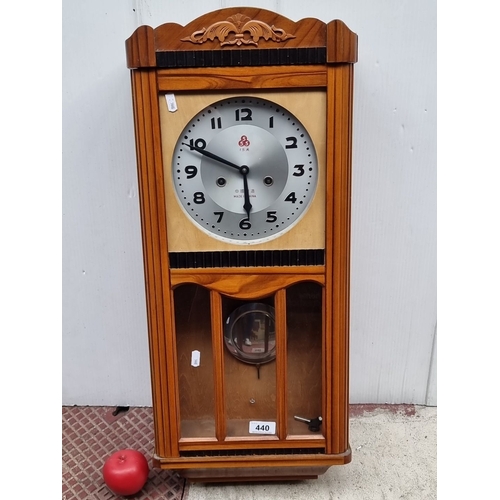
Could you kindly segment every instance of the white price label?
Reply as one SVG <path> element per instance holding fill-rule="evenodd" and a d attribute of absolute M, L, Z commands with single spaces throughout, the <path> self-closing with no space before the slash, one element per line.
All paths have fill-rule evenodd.
<path fill-rule="evenodd" d="M 192 350 L 191 365 L 194 367 L 199 367 L 200 365 L 200 355 L 201 357 L 200 351 L 196 350 L 194 350 L 193 352 Z"/>
<path fill-rule="evenodd" d="M 276 422 L 260 421 L 249 421 L 249 434 L 259 434 L 272 435 L 276 434 Z"/>
<path fill-rule="evenodd" d="M 167 105 L 167 107 L 170 112 L 174 112 L 178 110 L 177 106 L 175 96 L 174 94 L 165 94 Z"/>

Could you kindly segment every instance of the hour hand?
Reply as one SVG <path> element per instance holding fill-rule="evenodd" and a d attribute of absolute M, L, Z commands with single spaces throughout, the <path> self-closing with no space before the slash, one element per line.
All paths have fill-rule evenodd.
<path fill-rule="evenodd" d="M 181 143 L 190 148 L 207 157 L 231 167 L 237 169 L 241 173 L 243 177 L 244 187 L 244 205 L 243 207 L 247 215 L 248 220 L 250 217 L 250 213 L 252 206 L 250 200 L 247 176 L 249 172 L 249 169 L 247 165 L 239 166 L 234 163 L 208 151 L 193 144 Z"/>

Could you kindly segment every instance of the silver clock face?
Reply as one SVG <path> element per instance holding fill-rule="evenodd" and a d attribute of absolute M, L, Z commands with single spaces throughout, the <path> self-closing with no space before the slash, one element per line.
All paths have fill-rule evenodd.
<path fill-rule="evenodd" d="M 175 146 L 172 161 L 173 182 L 180 203 L 186 212 L 199 227 L 213 237 L 233 243 L 257 243 L 273 239 L 292 227 L 305 213 L 314 195 L 318 179 L 318 162 L 313 142 L 304 126 L 286 109 L 270 101 L 252 97 L 235 97 L 219 101 L 204 109 L 191 119 L 181 134 Z"/>

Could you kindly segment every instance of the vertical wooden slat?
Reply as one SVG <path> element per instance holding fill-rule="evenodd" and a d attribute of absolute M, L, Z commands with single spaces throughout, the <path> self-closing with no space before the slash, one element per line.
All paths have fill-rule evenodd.
<path fill-rule="evenodd" d="M 334 260 L 333 267 L 335 279 L 333 286 L 334 309 L 333 328 L 335 333 L 333 345 L 334 351 L 333 380 L 333 418 L 335 431 L 332 442 L 332 449 L 333 453 L 339 453 L 347 447 L 345 411 L 345 394 L 340 394 L 339 391 L 345 391 L 345 372 L 346 360 L 343 345 L 345 314 L 344 310 L 345 292 L 344 287 L 345 271 L 342 266 L 345 261 L 345 187 L 345 145 L 346 139 L 344 126 L 346 118 L 343 99 L 344 83 L 340 67 L 335 67 L 337 77 L 335 83 L 333 97 L 336 103 L 335 126 L 335 140 L 334 207 Z"/>
<path fill-rule="evenodd" d="M 178 373 L 177 333 L 175 318 L 175 296 L 174 289 L 170 285 L 165 300 L 169 299 L 170 308 L 167 308 L 165 337 L 166 343 L 166 360 L 168 381 L 167 379 L 168 395 L 169 421 L 165 421 L 165 426 L 170 430 L 169 434 L 172 452 L 174 456 L 179 456 L 178 446 L 181 436 L 181 410 L 179 390 Z M 171 416 L 175 414 L 175 420 Z"/>
<path fill-rule="evenodd" d="M 326 453 L 329 453 L 329 440 L 331 435 L 329 422 L 331 422 L 331 404 L 329 404 L 329 395 L 331 395 L 332 378 L 331 359 L 331 348 L 327 351 L 327 345 L 330 346 L 331 342 L 327 340 L 327 336 L 331 337 L 331 329 L 327 327 L 327 317 L 331 319 L 331 313 L 327 314 L 327 309 L 326 304 L 327 300 L 326 287 L 323 285 L 322 292 L 322 375 L 322 401 L 321 414 L 323 421 L 322 431 L 325 438 Z M 330 364 L 326 361 L 330 359 Z"/>
<path fill-rule="evenodd" d="M 346 358 L 344 373 L 345 375 L 345 416 L 346 426 L 345 447 L 349 446 L 349 384 L 350 362 L 350 297 L 351 253 L 351 224 L 352 162 L 352 134 L 353 110 L 354 66 L 351 64 L 345 67 L 346 78 L 349 80 L 346 82 L 348 95 L 346 98 L 348 110 L 348 140 L 347 149 L 348 155 L 346 168 L 347 184 L 346 191 L 347 195 L 346 220 L 347 231 L 346 240 L 346 258 L 345 267 L 346 271 L 345 296 L 346 297 L 345 304 L 346 314 L 344 340 L 345 359 Z"/>
<path fill-rule="evenodd" d="M 276 292 L 275 299 L 276 358 L 276 375 L 277 419 L 277 432 L 280 439 L 286 439 L 287 433 L 287 415 L 288 417 L 287 392 L 288 388 L 287 383 L 287 327 L 286 304 L 286 289 L 281 289 Z"/>
<path fill-rule="evenodd" d="M 146 145 L 146 125 L 149 121 L 148 90 L 148 82 L 142 71 L 132 71 L 132 78 L 134 113 L 139 194 L 140 205 L 143 251 L 148 319 L 148 329 L 150 348 L 150 366 L 152 378 L 152 395 L 154 412 L 155 442 L 156 453 L 160 455 L 170 451 L 169 441 L 164 434 L 162 390 L 158 391 L 154 387 L 161 387 L 163 377 L 160 370 L 161 365 L 157 335 L 160 310 L 158 310 L 156 298 L 156 288 L 154 262 L 154 251 L 152 241 L 152 233 L 155 229 L 151 216 L 151 203 L 149 185 L 150 172 L 147 168 L 150 152 Z"/>
<path fill-rule="evenodd" d="M 164 430 L 169 428 L 165 420 L 177 421 L 176 415 L 175 392 L 168 384 L 168 372 L 175 372 L 175 365 L 171 361 L 176 348 L 173 344 L 171 299 L 168 275 L 168 257 L 164 208 L 163 174 L 162 166 L 158 98 L 155 71 L 132 71 L 133 98 L 139 189 L 147 306 L 148 312 L 148 328 L 150 347 L 150 361 L 153 384 L 152 389 L 155 429 L 155 448 L 158 455 L 171 455 L 176 453 L 177 446 L 176 437 Z M 170 363 L 166 360 L 170 352 Z"/>
<path fill-rule="evenodd" d="M 323 412 L 326 453 L 329 454 L 333 453 L 333 435 L 337 433 L 337 428 L 332 428 L 333 416 L 333 362 L 334 357 L 333 340 L 334 332 L 333 317 L 335 313 L 333 309 L 334 302 L 333 295 L 333 281 L 334 277 L 333 270 L 333 231 L 334 227 L 333 210 L 333 196 L 327 196 L 325 211 L 326 236 L 325 259 L 324 320 L 324 337 L 323 341 L 324 351 L 323 361 L 324 365 L 324 404 Z M 334 193 L 335 151 L 335 122 L 336 102 L 332 95 L 335 85 L 335 72 L 333 67 L 327 67 L 327 114 L 326 125 L 327 129 L 326 166 L 326 193 Z"/>
<path fill-rule="evenodd" d="M 222 315 L 222 304 L 221 295 L 215 291 L 210 291 L 211 305 L 211 320 L 214 369 L 214 383 L 215 413 L 215 423 L 216 437 L 219 441 L 223 441 L 226 437 L 226 418 L 225 401 L 224 368 L 223 320 Z"/>
<path fill-rule="evenodd" d="M 330 68 L 335 74 L 332 98 L 335 102 L 334 147 L 335 169 L 334 173 L 333 226 L 333 274 L 335 278 L 333 285 L 333 353 L 333 434 L 331 444 L 333 453 L 341 453 L 348 448 L 349 391 L 348 380 L 349 361 L 348 357 L 349 341 L 349 290 L 350 214 L 351 155 L 350 150 L 352 113 L 351 112 L 352 74 L 352 65 L 341 65 Z"/>

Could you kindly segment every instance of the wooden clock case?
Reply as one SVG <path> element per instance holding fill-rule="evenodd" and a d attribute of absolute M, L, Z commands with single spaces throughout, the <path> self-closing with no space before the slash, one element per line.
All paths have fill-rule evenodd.
<path fill-rule="evenodd" d="M 348 436 L 349 283 L 351 150 L 353 66 L 357 59 L 357 36 L 338 20 L 326 24 L 312 17 L 295 22 L 262 8 L 226 8 L 206 14 L 185 26 L 169 23 L 155 29 L 141 25 L 126 42 L 127 64 L 131 70 L 147 304 L 155 438 L 154 466 L 174 470 L 190 480 L 214 481 L 299 479 L 314 478 L 333 465 L 346 464 L 352 459 Z M 199 230 L 180 209 L 172 184 L 171 161 L 173 147 L 183 127 L 196 113 L 212 102 L 231 96 L 254 96 L 272 100 L 292 112 L 307 128 L 315 144 L 320 170 L 317 191 L 308 211 L 292 229 L 269 241 L 247 245 L 218 240 Z M 275 359 L 257 366 L 234 358 L 224 344 L 224 327 L 231 312 L 241 305 L 258 302 L 275 308 Z M 271 434 L 250 433 L 250 422 L 273 422 L 276 431 Z M 293 417 L 323 417 L 318 433 Z M 178 109 L 173 113 L 167 108 L 165 94 L 174 94 Z M 199 364 L 192 362 L 193 353 L 199 353 Z"/>

